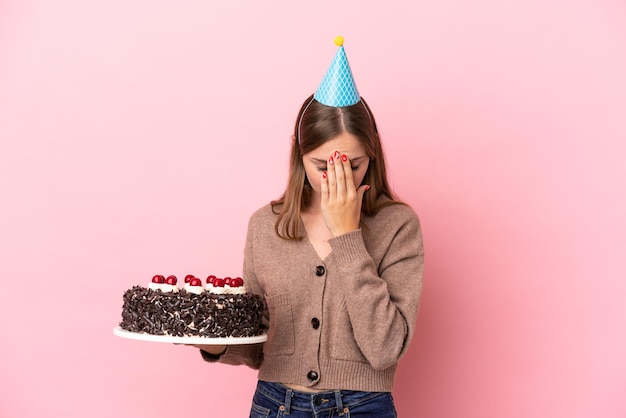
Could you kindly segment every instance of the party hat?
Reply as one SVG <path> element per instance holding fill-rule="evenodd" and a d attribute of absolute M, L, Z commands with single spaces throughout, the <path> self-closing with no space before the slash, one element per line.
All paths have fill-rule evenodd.
<path fill-rule="evenodd" d="M 339 48 L 324 77 L 314 96 L 317 101 L 325 105 L 333 107 L 344 107 L 353 105 L 359 102 L 360 96 L 356 87 L 343 45 L 344 38 L 339 36 L 335 38 L 335 43 Z"/>

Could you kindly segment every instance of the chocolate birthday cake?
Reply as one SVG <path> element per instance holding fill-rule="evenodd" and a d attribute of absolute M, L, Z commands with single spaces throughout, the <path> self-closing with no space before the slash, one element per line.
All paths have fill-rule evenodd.
<path fill-rule="evenodd" d="M 145 333 L 156 335 L 183 336 L 201 336 L 214 338 L 235 337 L 248 337 L 262 335 L 266 328 L 262 321 L 265 303 L 262 297 L 246 292 L 242 278 L 218 278 L 212 275 L 207 278 L 206 286 L 203 286 L 202 281 L 192 275 L 186 276 L 184 288 L 178 288 L 176 276 L 155 275 L 148 287 L 135 286 L 125 291 L 123 300 L 121 328 L 130 332 Z"/>

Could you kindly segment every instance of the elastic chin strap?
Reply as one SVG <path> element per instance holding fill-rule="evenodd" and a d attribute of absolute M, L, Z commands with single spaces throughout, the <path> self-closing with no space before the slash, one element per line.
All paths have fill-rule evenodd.
<path fill-rule="evenodd" d="M 313 96 L 310 101 L 309 101 L 304 109 L 301 114 L 298 123 L 297 135 L 296 139 L 300 144 L 301 129 L 301 125 L 304 115 L 313 101 L 315 100 Z"/>

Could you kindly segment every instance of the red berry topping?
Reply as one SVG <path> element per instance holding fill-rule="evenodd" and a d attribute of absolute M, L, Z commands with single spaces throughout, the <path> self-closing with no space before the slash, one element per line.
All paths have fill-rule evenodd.
<path fill-rule="evenodd" d="M 224 287 L 225 284 L 225 280 L 220 278 L 215 278 L 213 281 L 213 286 L 218 287 Z"/>
<path fill-rule="evenodd" d="M 165 280 L 166 284 L 171 285 L 176 285 L 177 283 L 177 278 L 175 276 L 171 275 Z"/>
<path fill-rule="evenodd" d="M 209 275 L 206 280 L 207 285 L 208 284 L 213 283 L 214 279 L 216 279 L 216 276 L 212 275 Z"/>
<path fill-rule="evenodd" d="M 191 287 L 192 286 L 200 286 L 202 285 L 202 281 L 199 279 L 194 277 L 194 278 L 191 279 L 189 283 Z"/>
<path fill-rule="evenodd" d="M 195 276 L 191 274 L 189 274 L 185 276 L 184 283 L 189 283 L 191 279 L 193 279 Z"/>
<path fill-rule="evenodd" d="M 230 284 L 231 287 L 242 287 L 244 282 L 242 278 L 238 277 L 236 278 L 231 279 Z"/>
<path fill-rule="evenodd" d="M 232 281 L 231 277 L 225 277 L 224 280 L 224 284 L 226 285 L 230 285 L 231 279 Z"/>
<path fill-rule="evenodd" d="M 165 277 L 162 275 L 154 275 L 152 279 L 152 283 L 155 283 L 160 284 L 165 283 Z"/>

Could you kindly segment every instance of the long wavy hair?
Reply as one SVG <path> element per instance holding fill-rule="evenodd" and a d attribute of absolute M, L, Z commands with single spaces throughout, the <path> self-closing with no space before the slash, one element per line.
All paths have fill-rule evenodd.
<path fill-rule="evenodd" d="M 371 187 L 364 195 L 362 214 L 366 216 L 373 216 L 386 206 L 400 202 L 389 187 L 386 171 L 383 151 L 374 117 L 369 107 L 363 97 L 357 104 L 346 107 L 332 107 L 321 104 L 310 95 L 304 102 L 299 112 L 294 130 L 294 138 L 290 158 L 289 178 L 286 189 L 281 198 L 271 202 L 272 209 L 278 216 L 275 226 L 276 233 L 282 238 L 290 240 L 298 240 L 303 238 L 300 222 L 300 212 L 310 204 L 313 191 L 307 179 L 302 159 L 303 155 L 315 149 L 328 141 L 345 132 L 352 134 L 361 141 L 370 160 L 363 182 Z"/>

